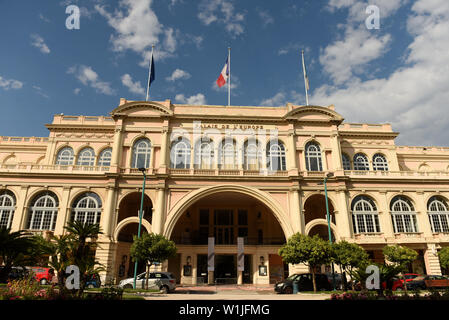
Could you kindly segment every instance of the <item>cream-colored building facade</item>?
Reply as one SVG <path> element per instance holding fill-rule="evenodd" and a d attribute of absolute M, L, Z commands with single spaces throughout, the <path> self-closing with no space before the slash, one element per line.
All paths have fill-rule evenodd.
<path fill-rule="evenodd" d="M 361 124 L 345 123 L 333 106 L 299 106 L 288 104 L 283 107 L 235 106 L 204 106 L 173 104 L 169 101 L 129 101 L 122 99 L 109 116 L 77 116 L 55 115 L 52 123 L 46 125 L 50 132 L 49 137 L 0 137 L 0 225 L 35 232 L 62 234 L 68 221 L 76 219 L 99 224 L 103 230 L 95 256 L 106 268 L 102 280 L 115 282 L 133 275 L 133 264 L 129 256 L 132 237 L 137 231 L 143 176 L 140 167 L 146 167 L 146 179 L 142 231 L 163 234 L 177 243 L 178 254 L 159 267 L 172 272 L 182 284 L 219 283 L 239 283 L 270 284 L 293 272 L 308 270 L 303 266 L 286 266 L 278 255 L 278 249 L 295 232 L 328 238 L 323 179 L 328 174 L 327 186 L 333 240 L 354 242 L 364 247 L 375 261 L 383 261 L 382 248 L 388 244 L 400 244 L 416 249 L 420 255 L 409 271 L 431 274 L 441 274 L 437 251 L 449 243 L 449 221 L 447 201 L 449 197 L 449 148 L 401 146 L 394 145 L 397 135 L 388 124 Z M 208 240 L 214 237 L 214 271 L 208 270 Z M 238 237 L 243 238 L 243 251 L 238 249 Z"/>

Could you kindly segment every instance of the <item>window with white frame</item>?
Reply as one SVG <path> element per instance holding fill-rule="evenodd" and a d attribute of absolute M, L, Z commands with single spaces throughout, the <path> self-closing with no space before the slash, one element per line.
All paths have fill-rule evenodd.
<path fill-rule="evenodd" d="M 170 153 L 171 168 L 186 169 L 190 168 L 190 162 L 191 150 L 189 141 L 183 137 L 179 137 L 177 141 L 173 142 Z"/>
<path fill-rule="evenodd" d="M 431 226 L 433 232 L 438 233 L 442 232 L 445 233 L 449 233 L 449 214 L 447 201 L 441 197 L 433 196 L 428 202 L 428 213 Z"/>
<path fill-rule="evenodd" d="M 401 196 L 397 196 L 392 199 L 390 207 L 392 218 L 393 228 L 395 233 L 409 233 L 418 232 L 417 226 L 416 213 L 413 206 L 411 202 L 408 198 Z"/>
<path fill-rule="evenodd" d="M 373 157 L 373 170 L 378 171 L 388 171 L 388 164 L 386 158 L 381 154 L 375 154 Z"/>
<path fill-rule="evenodd" d="M 357 153 L 356 155 L 355 153 L 353 160 L 354 170 L 363 171 L 368 171 L 369 169 L 369 162 L 367 156 L 361 153 Z"/>
<path fill-rule="evenodd" d="M 14 214 L 16 201 L 13 193 L 7 190 L 0 192 L 0 227 L 11 228 L 12 221 Z"/>
<path fill-rule="evenodd" d="M 352 202 L 351 206 L 353 222 L 353 228 L 355 234 L 366 233 L 376 233 L 380 232 L 378 214 L 375 203 L 371 198 L 364 196 L 356 196 Z"/>
<path fill-rule="evenodd" d="M 305 149 L 305 153 L 306 167 L 307 171 L 323 171 L 322 165 L 321 152 L 320 148 L 318 144 L 314 142 L 309 142 L 308 144 L 307 142 Z"/>
<path fill-rule="evenodd" d="M 57 155 L 56 160 L 56 164 L 59 165 L 72 165 L 74 160 L 74 152 L 72 148 L 70 147 L 65 147 L 61 149 L 60 149 Z"/>
<path fill-rule="evenodd" d="M 134 168 L 149 168 L 151 151 L 151 143 L 148 139 L 144 138 L 143 138 L 136 141 L 133 146 L 131 167 Z"/>
<path fill-rule="evenodd" d="M 87 148 L 85 148 L 80 151 L 77 160 L 77 165 L 84 166 L 93 166 L 95 162 L 95 153 L 93 149 L 89 147 Z"/>
<path fill-rule="evenodd" d="M 246 170 L 259 170 L 262 164 L 262 152 L 260 143 L 255 139 L 250 139 L 246 141 L 245 141 L 244 145 L 243 158 L 243 168 Z"/>
<path fill-rule="evenodd" d="M 99 224 L 101 215 L 101 200 L 96 193 L 89 192 L 83 194 L 74 201 L 72 208 L 72 214 L 71 221 L 79 221 L 86 224 Z"/>
<path fill-rule="evenodd" d="M 342 153 L 342 159 L 343 169 L 346 170 L 351 170 L 351 166 L 350 159 L 345 153 Z"/>
<path fill-rule="evenodd" d="M 266 150 L 267 164 L 267 168 L 271 171 L 285 171 L 286 169 L 286 155 L 285 148 L 282 142 L 281 142 L 277 140 L 271 140 L 267 145 Z"/>
<path fill-rule="evenodd" d="M 33 230 L 47 230 L 54 231 L 55 228 L 58 210 L 58 199 L 54 193 L 50 192 L 45 193 L 37 196 L 32 202 L 30 209 L 29 221 L 28 225 L 28 229 Z"/>
<path fill-rule="evenodd" d="M 206 137 L 202 137 L 196 144 L 195 153 L 195 169 L 212 169 L 214 164 L 214 144 L 212 140 Z"/>
<path fill-rule="evenodd" d="M 237 146 L 235 140 L 227 138 L 221 142 L 219 161 L 220 159 L 219 165 L 220 169 L 236 169 L 238 168 L 237 157 L 237 151 L 238 153 Z"/>
<path fill-rule="evenodd" d="M 103 150 L 102 150 L 99 156 L 98 161 L 98 166 L 110 166 L 112 157 L 112 148 L 107 148 Z"/>

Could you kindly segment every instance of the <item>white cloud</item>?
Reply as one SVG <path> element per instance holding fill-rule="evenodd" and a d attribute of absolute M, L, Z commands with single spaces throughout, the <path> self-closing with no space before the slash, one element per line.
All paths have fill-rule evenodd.
<path fill-rule="evenodd" d="M 43 97 L 48 99 L 49 97 L 48 95 L 43 92 L 42 88 L 41 88 L 37 86 L 33 86 L 32 85 L 33 89 L 35 89 L 37 94 L 41 95 Z"/>
<path fill-rule="evenodd" d="M 199 93 L 198 94 L 188 97 L 187 97 L 183 94 L 178 94 L 175 96 L 175 100 L 181 103 L 193 105 L 206 105 L 206 99 L 204 95 L 205 94 Z"/>
<path fill-rule="evenodd" d="M 128 88 L 130 92 L 143 95 L 145 94 L 145 90 L 141 85 L 140 81 L 133 82 L 132 79 L 132 77 L 128 74 L 124 74 L 121 78 L 122 84 Z"/>
<path fill-rule="evenodd" d="M 287 102 L 297 105 L 305 105 L 305 95 L 297 93 L 297 92 L 293 90 L 289 93 L 284 92 L 286 91 L 281 91 L 275 94 L 273 97 L 267 98 L 263 100 L 259 103 L 259 105 L 264 106 L 285 106 Z"/>
<path fill-rule="evenodd" d="M 387 47 L 391 40 L 391 36 L 387 34 L 383 36 L 379 36 L 376 34 L 372 34 L 363 27 L 356 29 L 349 27 L 347 28 L 344 39 L 335 42 L 324 49 L 320 56 L 320 63 L 323 65 L 325 72 L 329 74 L 335 84 L 341 84 L 351 79 L 354 73 L 369 62 L 382 56 L 387 51 Z"/>
<path fill-rule="evenodd" d="M 51 21 L 49 19 L 44 16 L 44 15 L 40 13 L 39 16 L 40 19 L 45 22 L 49 23 Z"/>
<path fill-rule="evenodd" d="M 129 50 L 139 53 L 145 59 L 139 65 L 146 67 L 150 57 L 152 44 L 157 46 L 154 54 L 156 59 L 162 59 L 173 56 L 176 49 L 177 42 L 173 28 L 166 28 L 160 23 L 156 14 L 151 8 L 152 0 L 121 0 L 119 4 L 119 8 L 112 13 L 107 10 L 105 6 L 97 4 L 95 8 L 107 21 L 110 26 L 115 30 L 115 34 L 111 35 L 110 40 L 112 44 L 112 49 L 117 52 L 123 52 Z"/>
<path fill-rule="evenodd" d="M 258 14 L 261 20 L 263 25 L 266 26 L 270 24 L 274 24 L 274 18 L 268 13 L 270 12 L 260 9 L 258 9 Z"/>
<path fill-rule="evenodd" d="M 1 76 L 0 77 L 0 88 L 3 88 L 4 90 L 15 89 L 21 89 L 23 86 L 23 82 L 17 80 L 11 79 L 6 79 Z"/>
<path fill-rule="evenodd" d="M 81 65 L 79 66 L 73 66 L 68 69 L 67 73 L 72 74 L 83 84 L 92 88 L 95 88 L 96 92 L 108 95 L 114 95 L 115 91 L 111 88 L 109 83 L 101 80 L 98 75 L 90 66 Z"/>
<path fill-rule="evenodd" d="M 82 88 L 75 88 L 73 91 L 75 95 L 78 95 L 80 93 L 81 89 Z"/>
<path fill-rule="evenodd" d="M 431 145 L 439 144 L 448 146 L 449 135 L 447 131 L 449 124 L 449 115 L 446 110 L 449 99 L 449 32 L 449 5 L 447 0 L 418 0 L 412 7 L 412 11 L 407 21 L 407 30 L 414 37 L 407 49 L 405 59 L 408 64 L 397 68 L 389 77 L 362 81 L 356 79 L 345 88 L 325 85 L 315 91 L 311 99 L 314 103 L 322 105 L 335 104 L 337 111 L 348 116 L 348 121 L 368 122 L 372 123 L 389 122 L 393 124 L 393 129 L 402 133 L 397 140 L 401 143 Z"/>
<path fill-rule="evenodd" d="M 291 52 L 294 52 L 299 55 L 301 50 L 304 50 L 306 54 L 307 53 L 310 52 L 310 48 L 303 45 L 303 44 L 296 42 L 290 42 L 289 44 L 285 46 L 280 48 L 277 53 L 279 55 L 283 55 L 287 54 Z"/>
<path fill-rule="evenodd" d="M 192 76 L 187 72 L 186 71 L 179 69 L 177 69 L 173 71 L 172 75 L 166 78 L 167 81 L 175 81 L 181 79 L 188 79 Z"/>
<path fill-rule="evenodd" d="M 43 38 L 40 36 L 36 34 L 32 34 L 31 36 L 32 40 L 31 45 L 38 48 L 41 52 L 45 54 L 49 54 L 50 53 L 50 49 L 48 47 L 45 43 Z"/>
<path fill-rule="evenodd" d="M 233 89 L 237 89 L 240 85 L 240 81 L 238 77 L 236 75 L 232 75 L 231 73 L 231 86 L 230 84 L 231 90 L 231 94 Z M 228 90 L 228 86 L 227 82 L 224 86 L 221 87 L 218 87 L 216 80 L 212 83 L 212 87 L 211 87 L 214 91 L 221 92 L 227 92 Z M 217 74 L 217 80 L 218 78 L 218 77 L 220 73 Z M 220 71 L 221 73 L 221 70 Z"/>
<path fill-rule="evenodd" d="M 215 22 L 224 26 L 226 31 L 230 33 L 234 37 L 238 36 L 244 32 L 243 22 L 244 20 L 244 14 L 234 12 L 234 7 L 230 0 L 203 0 L 199 6 L 199 10 L 198 17 L 202 23 L 208 26 L 214 22 Z"/>

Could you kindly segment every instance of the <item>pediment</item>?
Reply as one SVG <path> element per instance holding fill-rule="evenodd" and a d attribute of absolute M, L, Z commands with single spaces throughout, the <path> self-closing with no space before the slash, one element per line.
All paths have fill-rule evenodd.
<path fill-rule="evenodd" d="M 111 113 L 112 116 L 117 116 L 124 115 L 134 117 L 149 117 L 172 116 L 174 112 L 162 104 L 157 102 L 151 101 L 132 101 L 134 102 L 129 102 L 122 105 L 114 109 Z"/>
<path fill-rule="evenodd" d="M 287 120 L 292 120 L 310 122 L 334 122 L 341 123 L 344 119 L 342 116 L 333 110 L 327 107 L 317 106 L 301 106 L 294 108 L 283 117 Z"/>

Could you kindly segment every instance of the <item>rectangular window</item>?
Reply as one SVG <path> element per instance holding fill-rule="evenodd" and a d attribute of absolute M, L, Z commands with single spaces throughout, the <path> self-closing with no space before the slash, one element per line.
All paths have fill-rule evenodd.
<path fill-rule="evenodd" d="M 215 225 L 233 225 L 233 210 L 227 209 L 218 209 L 214 211 L 214 215 Z"/>
<path fill-rule="evenodd" d="M 199 213 L 199 220 L 200 218 L 199 224 L 202 225 L 209 225 L 209 210 L 205 209 L 201 209 Z"/>

